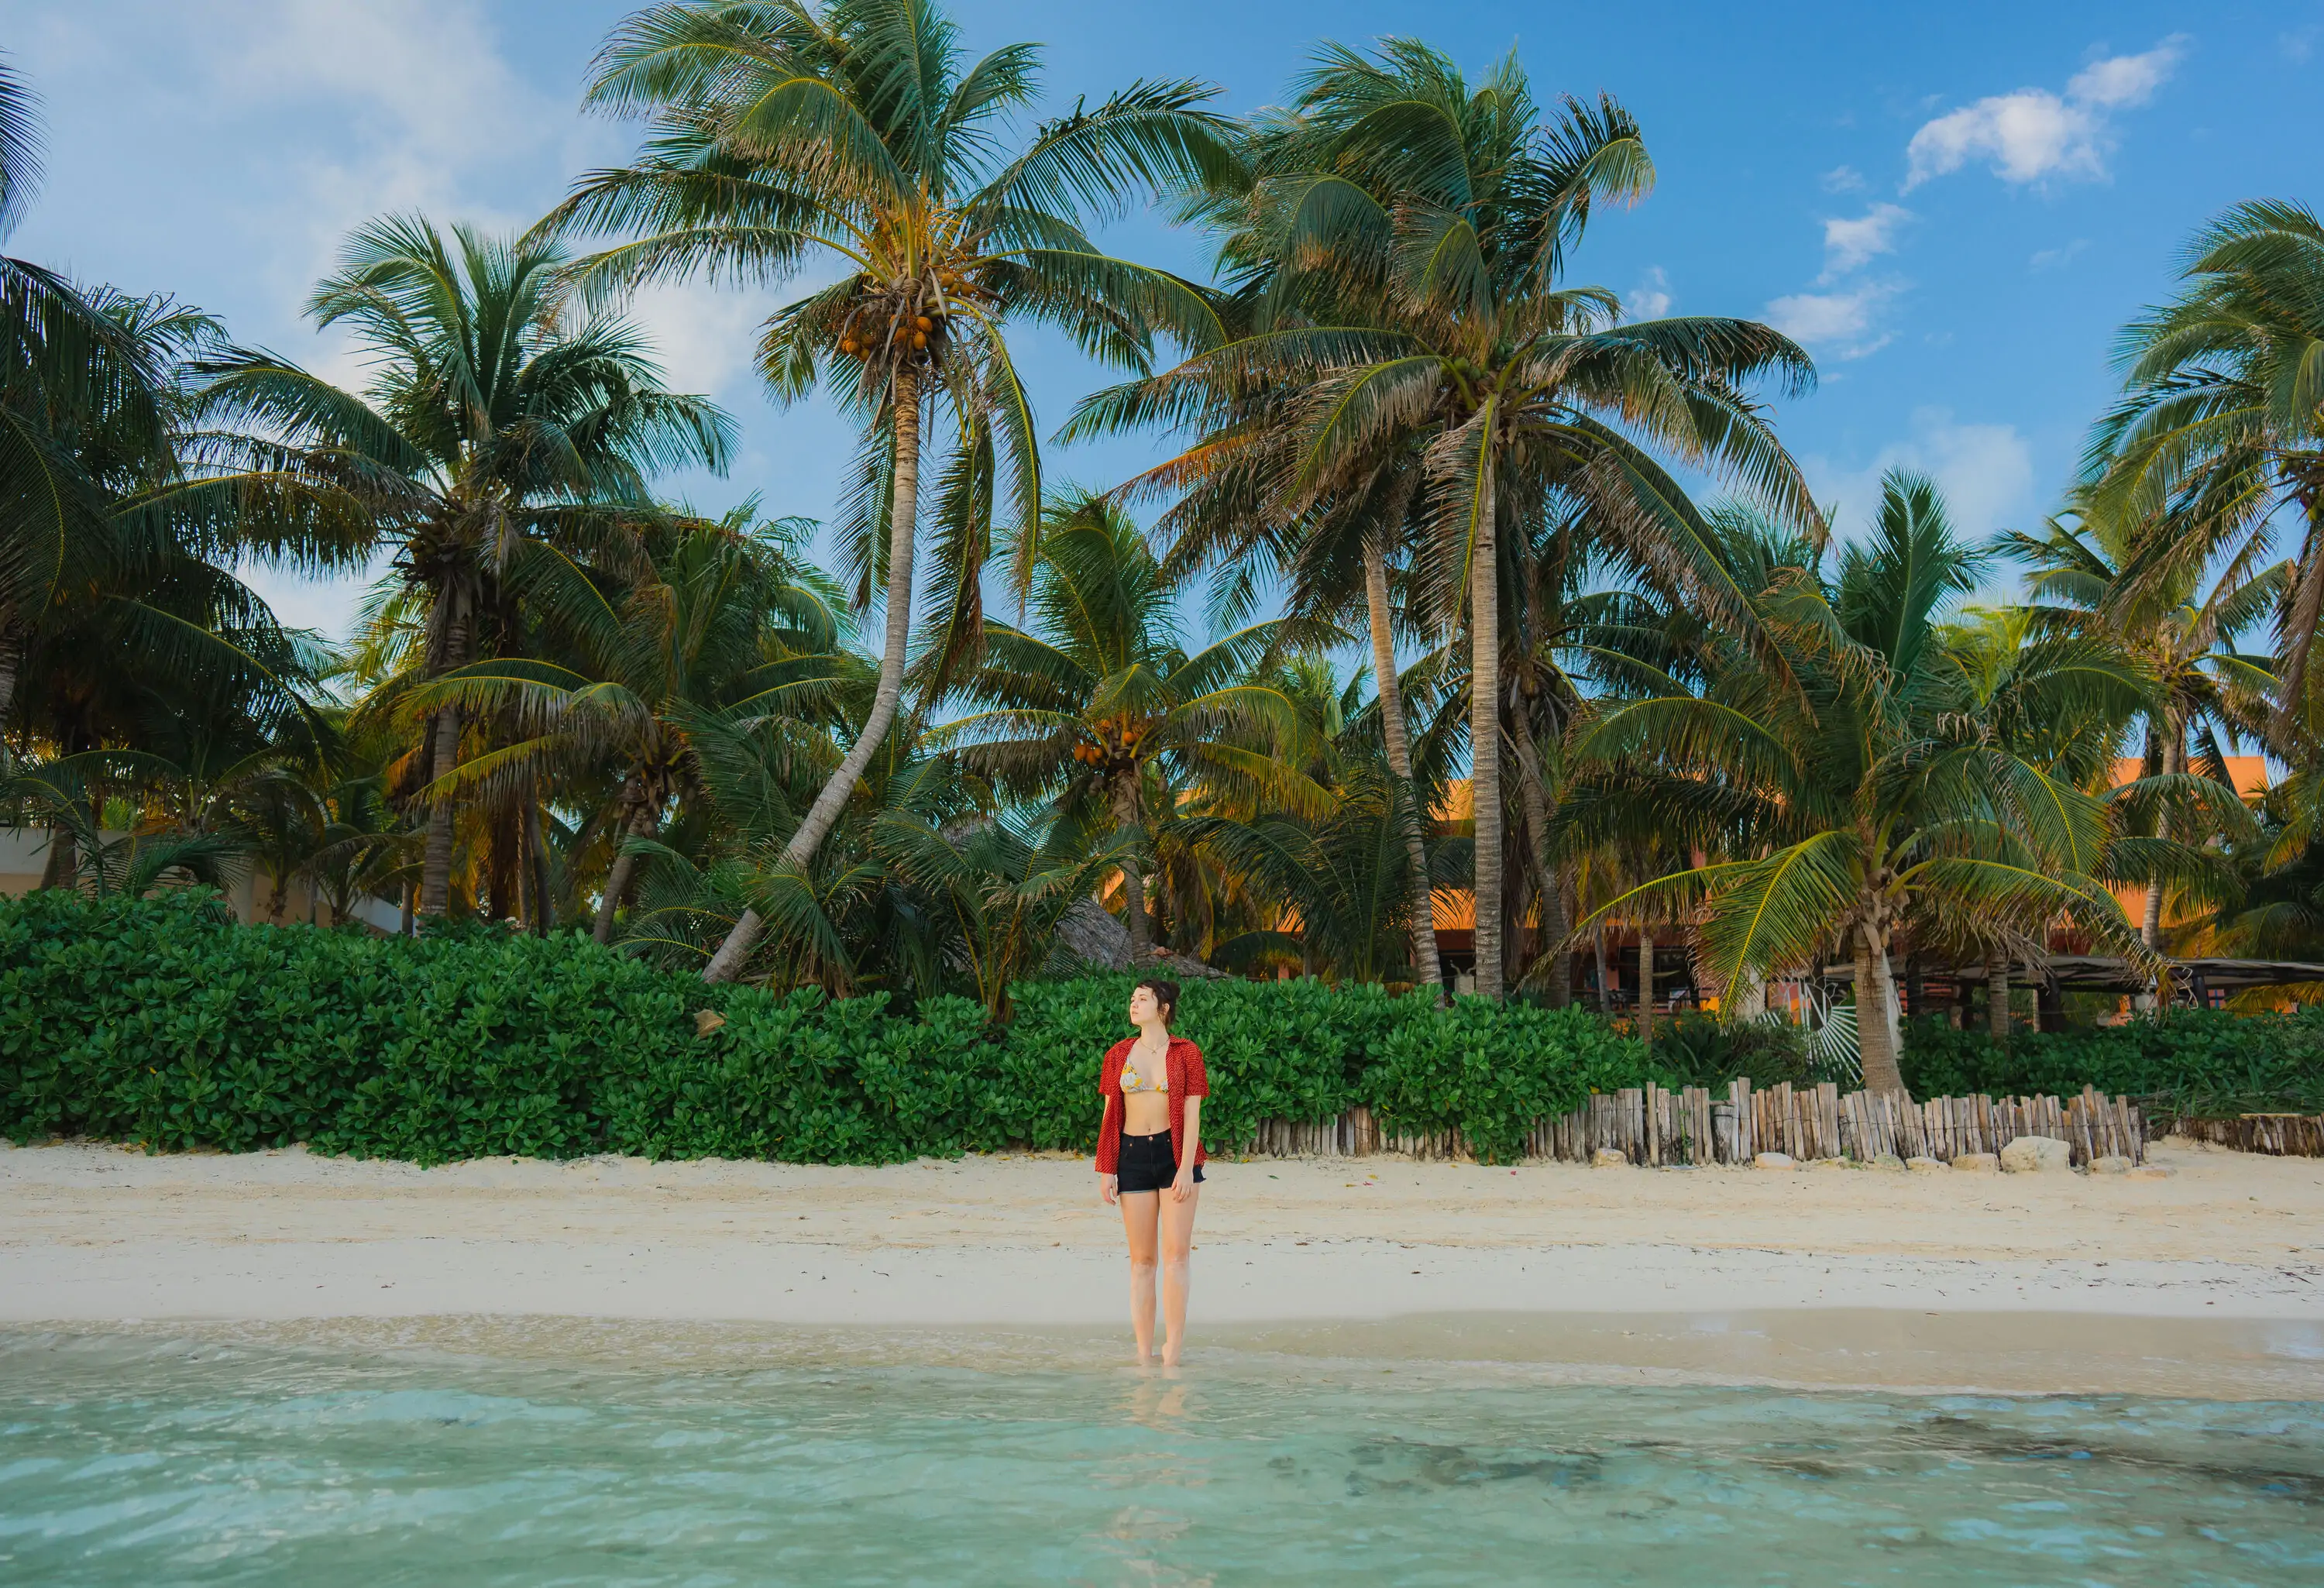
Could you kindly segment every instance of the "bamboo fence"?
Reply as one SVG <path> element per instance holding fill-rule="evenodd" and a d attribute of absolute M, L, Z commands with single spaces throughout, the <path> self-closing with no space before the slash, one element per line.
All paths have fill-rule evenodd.
<path fill-rule="evenodd" d="M 1701 1086 L 1672 1090 L 1655 1085 L 1591 1095 L 1584 1106 L 1568 1114 L 1536 1121 L 1526 1139 L 1527 1158 L 1587 1163 L 1607 1149 L 1640 1166 L 1748 1164 L 1761 1152 L 1781 1152 L 1797 1160 L 1931 1158 L 1949 1163 L 1962 1156 L 1997 1153 L 2018 1136 L 2044 1136 L 2065 1141 L 2076 1168 L 2107 1157 L 2144 1162 L 2147 1140 L 2145 1113 L 2126 1096 L 2105 1097 L 2089 1087 L 2075 1097 L 1942 1097 L 1918 1102 L 1862 1091 L 1842 1094 L 1835 1085 L 1759 1088 L 1738 1077 L 1719 1094 Z M 1263 1122 L 1250 1149 L 1258 1156 L 1357 1157 L 1388 1151 L 1419 1159 L 1462 1159 L 1470 1155 L 1458 1131 L 1404 1135 L 1386 1131 L 1364 1107 L 1320 1122 Z M 2288 1116 L 2250 1116 L 2224 1125 L 2275 1121 L 2222 1144 L 2308 1142 L 2246 1149 L 2324 1155 L 2324 1121 Z"/>
<path fill-rule="evenodd" d="M 2179 1120 L 2173 1131 L 2200 1141 L 2267 1155 L 2324 1158 L 2324 1115 L 2302 1115 L 2285 1113 L 2248 1113 L 2231 1118 Z"/>

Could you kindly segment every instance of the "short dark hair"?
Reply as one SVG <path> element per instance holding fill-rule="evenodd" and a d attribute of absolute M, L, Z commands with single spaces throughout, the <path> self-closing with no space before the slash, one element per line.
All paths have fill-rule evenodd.
<path fill-rule="evenodd" d="M 1163 1017 L 1166 1026 L 1173 1015 L 1180 996 L 1180 984 L 1175 981 L 1158 977 L 1148 977 L 1140 980 L 1134 984 L 1133 992 L 1140 988 L 1151 991 L 1157 1002 L 1163 1005 Z"/>

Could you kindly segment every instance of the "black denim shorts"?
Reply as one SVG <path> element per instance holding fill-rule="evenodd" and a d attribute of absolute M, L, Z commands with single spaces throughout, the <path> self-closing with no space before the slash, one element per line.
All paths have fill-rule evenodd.
<path fill-rule="evenodd" d="M 1166 1131 L 1150 1135 L 1122 1134 L 1118 1164 L 1118 1191 L 1123 1194 L 1163 1191 L 1174 1183 L 1176 1167 L 1171 1133 Z M 1197 1184 L 1204 1179 L 1204 1167 L 1197 1163 L 1191 1177 Z"/>

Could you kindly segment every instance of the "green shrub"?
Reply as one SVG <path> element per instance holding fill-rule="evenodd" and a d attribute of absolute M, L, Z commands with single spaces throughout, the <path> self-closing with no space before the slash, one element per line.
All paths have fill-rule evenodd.
<path fill-rule="evenodd" d="M 233 1151 L 308 1141 L 318 1151 L 434 1162 L 498 1154 L 563 1158 L 599 1152 L 866 1164 L 1010 1146 L 1088 1150 L 1095 1142 L 1102 1054 L 1127 1032 L 1128 975 L 1019 985 L 1005 1032 L 967 998 L 925 998 L 902 1015 L 881 994 L 844 1000 L 702 984 L 570 936 L 542 939 L 473 930 L 386 940 L 361 932 L 240 927 L 203 893 L 139 901 L 44 891 L 0 902 L 0 1134 L 20 1141 L 65 1135 Z M 1782 1056 L 1682 1026 L 1653 1055 L 1589 1012 L 1461 1000 L 1449 1011 L 1370 986 L 1213 981 L 1188 983 L 1176 1025 L 1203 1045 L 1213 1085 L 1204 1136 L 1225 1151 L 1250 1146 L 1263 1119 L 1323 1120 L 1361 1103 L 1394 1132 L 1461 1131 L 1480 1159 L 1514 1159 L 1533 1120 L 1578 1107 L 1591 1090 L 1712 1081 Z M 1906 1075 L 1917 1093 L 2075 1091 L 2086 1081 L 2114 1092 L 2248 1106 L 2324 1107 L 2324 1014 L 2253 1020 L 2204 1013 L 2116 1029 L 2025 1037 L 2004 1050 L 1973 1034 L 1916 1025 L 1907 1044 Z M 696 1012 L 721 1012 L 724 1027 L 697 1036 Z"/>
<path fill-rule="evenodd" d="M 1728 1022 L 1710 1014 L 1691 1013 L 1675 1017 L 1656 1031 L 1653 1055 L 1657 1066 L 1674 1074 L 1682 1084 L 1716 1089 L 1742 1076 L 1762 1088 L 1783 1083 L 1811 1085 L 1818 1079 L 1808 1030 L 1781 1017 Z"/>
<path fill-rule="evenodd" d="M 2269 1110 L 2324 1112 L 2324 1011 L 2307 1010 L 2293 1015 L 2242 1016 L 2221 1011 L 2181 1010 L 2163 1019 L 2136 1020 L 2121 1026 L 2017 1033 L 2006 1047 L 1980 1030 L 1954 1030 L 1941 1020 L 1915 1020 L 1907 1031 L 1903 1070 L 1915 1096 L 2070 1094 L 2089 1084 L 2106 1093 L 2147 1098 L 2171 1109 L 2195 1115 Z"/>
<path fill-rule="evenodd" d="M 1578 1109 L 1590 1094 L 1640 1085 L 1648 1078 L 1668 1080 L 1651 1065 L 1646 1047 L 1617 1033 L 1594 1014 L 1575 1006 L 1557 1011 L 1464 996 L 1442 1016 L 1429 1011 L 1424 996 L 1416 1018 L 1402 1022 L 1388 1034 L 1380 1063 L 1365 1077 L 1366 1100 L 1389 1131 L 1418 1133 L 1457 1128 L 1480 1161 L 1512 1162 L 1523 1155 L 1525 1136 L 1536 1119 Z"/>

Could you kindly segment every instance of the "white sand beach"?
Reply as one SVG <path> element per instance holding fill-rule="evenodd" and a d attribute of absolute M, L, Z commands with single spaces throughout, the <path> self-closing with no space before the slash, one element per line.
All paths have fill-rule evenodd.
<path fill-rule="evenodd" d="M 2027 1387 L 2131 1377 L 2173 1384 L 2198 1369 L 2230 1391 L 2324 1395 L 2324 1164 L 2166 1144 L 2153 1153 L 2168 1177 L 1754 1169 L 1501 1168 L 1385 1159 L 1216 1162 L 1206 1187 L 1194 1260 L 1196 1334 L 1305 1353 L 1429 1353 L 1620 1362 L 1812 1380 L 1950 1376 Z M 862 1168 L 716 1162 L 484 1160 L 431 1169 L 282 1153 L 152 1156 L 111 1146 L 55 1145 L 0 1150 L 0 1325 L 282 1324 L 302 1320 L 594 1320 L 609 1325 L 781 1325 L 829 1332 L 1040 1330 L 1107 1340 L 1122 1312 L 1120 1235 L 1084 1159 L 1029 1154 Z M 1885 1368 L 1840 1345 L 1868 1333 L 1892 1347 Z"/>

